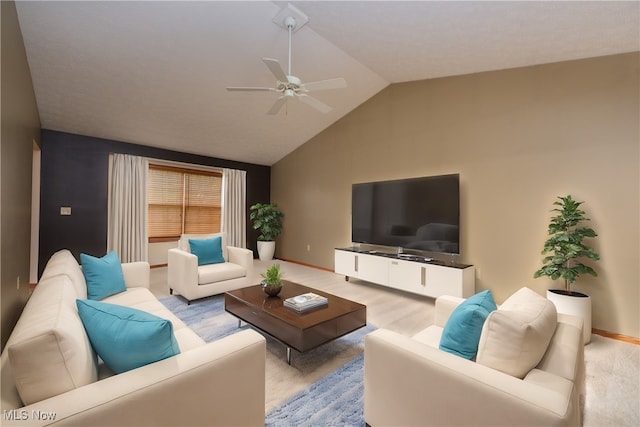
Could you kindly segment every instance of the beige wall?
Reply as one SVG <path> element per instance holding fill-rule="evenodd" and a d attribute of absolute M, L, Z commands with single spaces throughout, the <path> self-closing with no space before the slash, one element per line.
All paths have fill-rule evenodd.
<path fill-rule="evenodd" d="M 595 265 L 600 277 L 582 277 L 575 288 L 593 296 L 593 328 L 640 337 L 639 294 L 639 53 L 614 56 L 391 85 L 345 117 L 272 167 L 272 199 L 285 212 L 284 231 L 278 243 L 278 257 L 333 269 L 333 248 L 350 245 L 350 192 L 352 183 L 452 173 L 461 174 L 461 260 L 477 267 L 476 290 L 491 289 L 499 303 L 524 284 L 543 294 L 547 288 L 561 286 L 545 278 L 533 279 L 533 273 L 540 265 L 540 253 L 555 196 L 570 194 L 581 201 L 600 237 L 593 243 L 603 258 Z"/>
<path fill-rule="evenodd" d="M 31 187 L 33 143 L 40 144 L 40 122 L 22 38 L 19 28 L 14 1 L 1 1 L 1 22 L 1 142 L 0 151 L 1 217 L 0 275 L 1 283 L 1 342 L 3 347 L 28 297 L 28 289 L 30 270 Z M 21 284 L 17 290 L 18 276 Z"/>

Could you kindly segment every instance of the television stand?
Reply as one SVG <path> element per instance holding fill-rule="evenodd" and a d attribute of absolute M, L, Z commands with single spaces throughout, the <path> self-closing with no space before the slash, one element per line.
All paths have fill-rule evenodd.
<path fill-rule="evenodd" d="M 334 255 L 334 272 L 345 275 L 345 280 L 349 281 L 351 277 L 419 295 L 435 298 L 442 295 L 450 295 L 466 298 L 472 296 L 475 292 L 475 268 L 471 265 L 452 263 L 447 263 L 420 256 L 407 254 L 397 254 L 373 251 L 368 252 L 352 248 L 336 248 Z"/>

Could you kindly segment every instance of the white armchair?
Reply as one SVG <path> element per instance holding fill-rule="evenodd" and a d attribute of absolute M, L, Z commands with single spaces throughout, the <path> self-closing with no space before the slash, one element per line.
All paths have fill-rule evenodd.
<path fill-rule="evenodd" d="M 581 319 L 558 313 L 557 326 L 545 353 L 539 364 L 521 379 L 484 365 L 438 349 L 443 329 L 451 313 L 464 300 L 444 295 L 436 300 L 435 324 L 413 337 L 407 337 L 382 328 L 365 337 L 364 408 L 365 421 L 369 426 L 388 425 L 419 426 L 471 425 L 480 426 L 510 425 L 581 426 L 580 397 L 584 383 L 584 355 Z"/>
<path fill-rule="evenodd" d="M 189 303 L 193 300 L 248 286 L 252 276 L 253 264 L 253 254 L 251 250 L 226 245 L 226 233 L 217 233 L 206 235 L 182 235 L 176 248 L 168 250 L 168 284 L 172 295 L 174 291 L 186 299 Z M 208 239 L 216 236 L 222 236 L 222 251 L 225 262 L 221 263 L 198 266 L 198 257 L 190 252 L 189 239 Z"/>

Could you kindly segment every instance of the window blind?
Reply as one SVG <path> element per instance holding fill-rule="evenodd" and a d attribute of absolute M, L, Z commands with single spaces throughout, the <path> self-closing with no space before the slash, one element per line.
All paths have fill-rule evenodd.
<path fill-rule="evenodd" d="M 149 238 L 150 242 L 177 240 L 181 234 L 202 234 L 219 232 L 221 221 L 221 198 L 222 174 L 218 173 L 156 165 L 149 165 L 148 195 L 149 213 L 148 223 L 149 229 Z"/>

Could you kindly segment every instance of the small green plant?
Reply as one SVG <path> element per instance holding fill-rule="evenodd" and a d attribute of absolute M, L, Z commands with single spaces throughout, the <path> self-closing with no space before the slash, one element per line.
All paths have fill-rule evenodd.
<path fill-rule="evenodd" d="M 276 287 L 281 285 L 282 273 L 280 269 L 280 264 L 276 263 L 267 268 L 266 272 L 261 274 L 264 280 L 265 287 Z"/>
<path fill-rule="evenodd" d="M 543 266 L 535 272 L 534 278 L 547 276 L 554 280 L 562 278 L 565 282 L 565 290 L 567 294 L 571 294 L 571 286 L 581 274 L 597 275 L 593 268 L 584 264 L 579 260 L 587 258 L 595 261 L 601 259 L 597 253 L 582 241 L 586 238 L 592 238 L 598 236 L 592 228 L 581 225 L 584 221 L 589 220 L 580 208 L 581 203 L 574 200 L 568 195 L 564 197 L 560 197 L 553 204 L 560 207 L 551 211 L 559 213 L 552 218 L 548 228 L 549 238 L 545 243 L 541 254 L 546 256 L 543 260 Z"/>
<path fill-rule="evenodd" d="M 280 211 L 279 211 L 276 204 L 264 204 L 258 203 L 250 206 L 250 218 L 254 230 L 258 230 L 259 232 L 258 241 L 273 241 L 282 233 L 282 219 L 285 215 Z"/>

